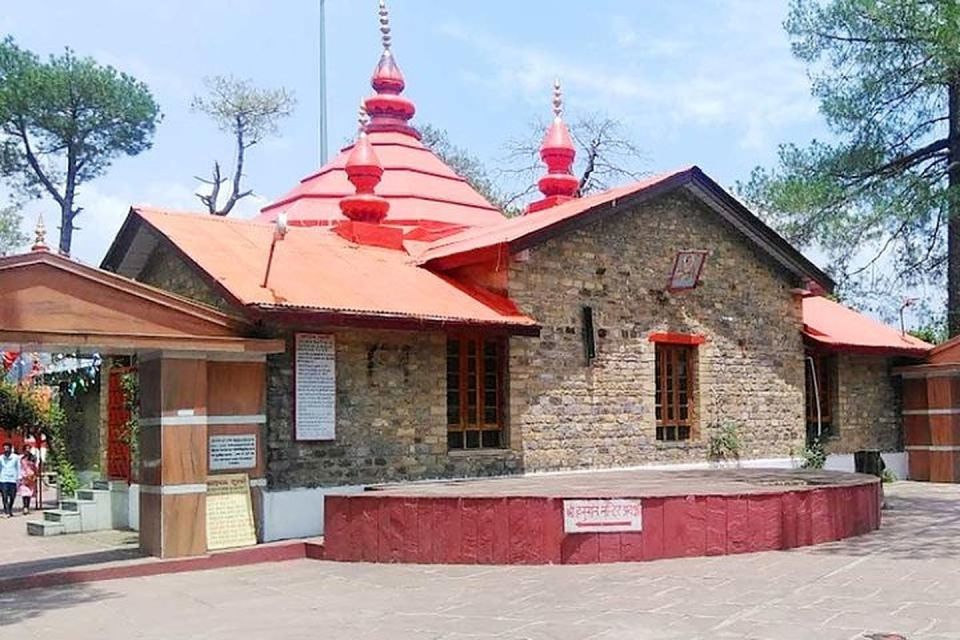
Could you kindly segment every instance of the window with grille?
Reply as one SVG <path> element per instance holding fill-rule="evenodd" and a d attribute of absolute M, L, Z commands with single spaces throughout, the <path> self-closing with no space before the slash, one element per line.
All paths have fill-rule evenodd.
<path fill-rule="evenodd" d="M 496 448 L 505 446 L 503 435 L 504 373 L 506 345 L 504 339 L 485 337 L 450 337 L 447 342 L 447 405 L 448 449 L 465 449 Z"/>
<path fill-rule="evenodd" d="M 694 410 L 694 390 L 693 379 L 695 347 L 687 345 L 656 343 L 656 367 L 655 378 L 656 396 L 655 401 L 656 437 L 657 441 L 682 441 L 691 439 L 693 432 Z"/>
<path fill-rule="evenodd" d="M 832 413 L 834 393 L 834 386 L 836 378 L 836 359 L 830 356 L 819 354 L 809 356 L 806 361 L 806 370 L 805 383 L 807 439 L 808 443 L 816 439 L 823 439 L 833 435 L 834 419 Z"/>

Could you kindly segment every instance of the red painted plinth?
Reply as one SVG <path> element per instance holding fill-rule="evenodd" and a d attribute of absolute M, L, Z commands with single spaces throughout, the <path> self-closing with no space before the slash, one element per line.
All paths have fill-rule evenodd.
<path fill-rule="evenodd" d="M 742 494 L 663 496 L 621 496 L 642 499 L 642 531 L 623 533 L 588 533 L 568 534 L 564 532 L 563 497 L 506 497 L 393 495 L 374 492 L 325 498 L 325 560 L 452 564 L 568 564 L 643 561 L 664 558 L 706 556 L 787 549 L 833 541 L 870 532 L 880 527 L 879 482 L 867 482 L 845 486 L 798 488 Z"/>

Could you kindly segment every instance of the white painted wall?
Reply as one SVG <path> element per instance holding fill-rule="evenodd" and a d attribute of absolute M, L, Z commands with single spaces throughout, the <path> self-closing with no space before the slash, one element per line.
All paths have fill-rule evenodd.
<path fill-rule="evenodd" d="M 319 536 L 323 534 L 324 510 L 324 497 L 329 494 L 355 493 L 363 491 L 362 485 L 353 487 L 337 487 L 309 488 L 278 491 L 264 491 L 263 496 L 262 517 L 264 542 L 295 538 Z"/>
<path fill-rule="evenodd" d="M 111 519 L 113 528 L 139 530 L 139 484 L 126 485 L 124 482 L 114 481 L 111 484 Z"/>
<path fill-rule="evenodd" d="M 880 454 L 887 468 L 891 470 L 896 475 L 899 480 L 903 480 L 907 478 L 907 452 L 888 452 Z M 832 454 L 827 457 L 824 469 L 851 472 L 855 470 L 853 454 Z"/>

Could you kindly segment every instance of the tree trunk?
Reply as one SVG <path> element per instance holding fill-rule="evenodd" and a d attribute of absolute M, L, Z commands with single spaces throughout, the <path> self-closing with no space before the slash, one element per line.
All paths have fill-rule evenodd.
<path fill-rule="evenodd" d="M 947 279 L 947 324 L 950 337 L 960 335 L 960 73 L 955 73 L 949 87 L 949 128 L 948 139 L 949 143 L 948 172 L 948 240 L 947 244 L 948 256 Z"/>
<path fill-rule="evenodd" d="M 59 251 L 62 255 L 70 256 L 72 243 L 73 221 L 77 213 L 73 205 L 76 187 L 77 165 L 76 156 L 72 149 L 68 149 L 67 156 L 67 170 L 65 178 L 64 195 L 61 204 L 61 221 Z"/>
<path fill-rule="evenodd" d="M 72 233 L 74 229 L 73 221 L 77 213 L 73 206 L 73 193 L 68 193 L 64 200 L 61 210 L 61 222 L 60 227 L 59 250 L 60 254 L 67 256 L 71 254 L 72 240 Z"/>
<path fill-rule="evenodd" d="M 71 250 L 73 225 L 72 223 L 74 215 L 72 204 L 72 198 L 66 198 L 62 207 L 59 244 L 59 252 L 63 255 L 69 256 Z"/>

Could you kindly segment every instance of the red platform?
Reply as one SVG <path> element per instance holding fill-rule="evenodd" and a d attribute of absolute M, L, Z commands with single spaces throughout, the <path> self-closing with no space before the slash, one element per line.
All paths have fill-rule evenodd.
<path fill-rule="evenodd" d="M 774 469 L 732 469 L 693 471 L 617 471 L 454 481 L 374 488 L 362 493 L 327 496 L 325 504 L 325 556 L 327 560 L 455 564 L 563 564 L 638 561 L 677 557 L 706 556 L 785 549 L 833 541 L 873 531 L 880 526 L 880 482 L 874 476 L 823 471 Z M 611 499 L 641 499 L 642 530 L 628 532 L 564 533 L 564 499 Z"/>

